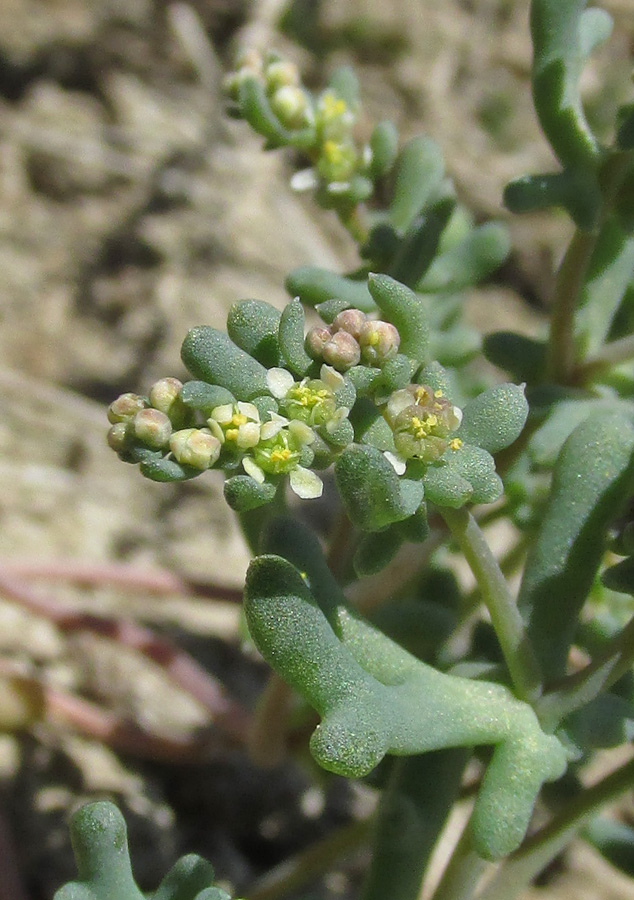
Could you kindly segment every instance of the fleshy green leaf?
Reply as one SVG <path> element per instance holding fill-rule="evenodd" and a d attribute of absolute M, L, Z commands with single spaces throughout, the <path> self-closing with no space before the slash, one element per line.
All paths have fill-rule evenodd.
<path fill-rule="evenodd" d="M 227 316 L 227 332 L 232 341 L 239 347 L 267 368 L 281 365 L 282 361 L 278 339 L 278 332 L 281 314 L 279 310 L 264 301 L 248 299 L 240 301 L 232 305 Z"/>
<path fill-rule="evenodd" d="M 195 377 L 212 384 L 224 387 L 240 400 L 249 400 L 259 395 L 268 394 L 267 369 L 234 344 L 226 334 L 208 326 L 198 326 L 189 331 L 182 345 L 181 356 L 184 364 Z"/>
<path fill-rule="evenodd" d="M 416 137 L 409 141 L 402 149 L 396 164 L 396 174 L 393 199 L 390 208 L 390 220 L 395 229 L 405 232 L 425 207 L 442 181 L 444 174 L 444 164 L 440 147 L 432 140 L 425 137 Z"/>
<path fill-rule="evenodd" d="M 476 445 L 493 454 L 511 445 L 519 436 L 524 426 L 528 413 L 528 406 L 523 387 L 512 384 L 504 384 L 489 389 L 472 400 L 464 407 L 462 424 L 456 435 L 465 442 Z"/>
<path fill-rule="evenodd" d="M 368 312 L 375 310 L 376 306 L 369 292 L 365 281 L 360 281 L 338 275 L 325 269 L 314 266 L 305 266 L 293 270 L 286 278 L 285 285 L 288 292 L 291 296 L 298 296 L 305 305 L 314 306 L 333 299 L 344 301 L 350 306 Z"/>
<path fill-rule="evenodd" d="M 354 446 L 345 450 L 336 462 L 335 473 L 338 488 L 347 512 L 352 522 L 364 531 L 378 531 L 390 524 L 411 516 L 423 500 L 423 485 L 418 481 L 399 478 L 391 465 L 381 452 L 370 446 Z"/>
<path fill-rule="evenodd" d="M 382 121 L 375 126 L 370 137 L 370 147 L 372 154 L 370 165 L 370 172 L 373 179 L 377 179 L 389 173 L 393 166 L 397 157 L 399 137 L 396 127 L 391 121 Z"/>
<path fill-rule="evenodd" d="M 426 362 L 429 337 L 429 323 L 425 300 L 407 287 L 389 276 L 371 273 L 368 277 L 368 288 L 382 315 L 397 328 L 401 339 L 400 352 L 416 363 Z"/>
<path fill-rule="evenodd" d="M 274 499 L 276 492 L 275 486 L 268 482 L 260 484 L 248 475 L 237 475 L 226 480 L 224 486 L 224 497 L 230 507 L 237 512 L 244 512 L 255 509 L 268 503 Z"/>
<path fill-rule="evenodd" d="M 426 274 L 417 286 L 419 290 L 434 292 L 459 290 L 478 283 L 493 273 L 506 259 L 510 250 L 510 241 L 507 230 L 504 226 L 496 223 L 488 223 L 473 229 L 467 237 L 433 261 Z"/>
<path fill-rule="evenodd" d="M 286 306 L 282 312 L 279 324 L 279 344 L 281 352 L 288 367 L 293 374 L 300 378 L 306 374 L 314 362 L 304 349 L 304 335 L 305 317 L 301 303 L 298 299 L 294 299 Z"/>
<path fill-rule="evenodd" d="M 606 531 L 634 490 L 634 425 L 630 418 L 616 412 L 596 412 L 575 429 L 565 443 L 555 466 L 550 497 L 537 538 L 529 554 L 519 595 L 518 604 L 527 623 L 527 629 L 547 679 L 556 679 L 564 674 L 569 648 L 574 639 L 578 614 L 587 596 L 604 551 Z"/>

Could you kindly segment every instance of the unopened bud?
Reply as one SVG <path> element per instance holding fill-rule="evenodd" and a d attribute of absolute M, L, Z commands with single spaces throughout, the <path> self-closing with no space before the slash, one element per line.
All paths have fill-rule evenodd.
<path fill-rule="evenodd" d="M 334 332 L 341 330 L 351 334 L 358 342 L 361 330 L 367 319 L 367 315 L 359 309 L 346 309 L 337 315 L 334 320 L 331 327 Z"/>
<path fill-rule="evenodd" d="M 322 354 L 324 361 L 338 370 L 343 371 L 358 364 L 360 360 L 361 353 L 359 344 L 353 336 L 345 331 L 338 331 L 333 335 L 328 343 L 324 347 Z"/>
<path fill-rule="evenodd" d="M 210 468 L 218 459 L 221 448 L 221 442 L 207 429 L 190 428 L 174 432 L 169 440 L 170 448 L 177 462 L 203 470 Z"/>
<path fill-rule="evenodd" d="M 277 89 L 270 98 L 270 106 L 282 124 L 288 128 L 299 128 L 306 125 L 310 117 L 310 109 L 308 99 L 305 93 L 301 88 L 291 85 L 286 85 Z"/>
<path fill-rule="evenodd" d="M 108 420 L 112 424 L 129 421 L 140 411 L 147 407 L 146 399 L 134 393 L 124 393 L 117 398 L 108 408 Z"/>
<path fill-rule="evenodd" d="M 172 426 L 170 420 L 167 415 L 155 409 L 148 408 L 140 411 L 135 417 L 133 423 L 134 433 L 137 439 L 147 446 L 155 449 L 159 449 L 166 446 L 172 432 Z"/>
<path fill-rule="evenodd" d="M 317 326 L 310 329 L 306 335 L 305 344 L 305 348 L 308 354 L 314 359 L 321 359 L 325 345 L 332 339 L 332 334 L 329 328 Z"/>
<path fill-rule="evenodd" d="M 167 377 L 155 382 L 149 393 L 149 400 L 152 407 L 164 413 L 169 416 L 174 403 L 179 399 L 180 392 L 183 386 L 181 381 L 172 377 Z"/>
<path fill-rule="evenodd" d="M 361 355 L 367 364 L 380 366 L 397 355 L 400 343 L 400 336 L 396 328 L 391 323 L 380 321 L 367 321 L 360 330 L 359 343 L 361 347 Z"/>
<path fill-rule="evenodd" d="M 125 450 L 128 442 L 128 425 L 124 422 L 117 422 L 108 430 L 107 439 L 109 445 L 115 452 L 120 453 Z"/>
<path fill-rule="evenodd" d="M 267 65 L 265 71 L 265 78 L 268 91 L 275 91 L 280 88 L 287 86 L 298 86 L 300 83 L 299 69 L 295 64 L 287 60 L 275 60 Z"/>

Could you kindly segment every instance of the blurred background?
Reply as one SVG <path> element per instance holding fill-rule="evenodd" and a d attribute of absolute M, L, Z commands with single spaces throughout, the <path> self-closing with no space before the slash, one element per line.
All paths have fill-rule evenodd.
<path fill-rule="evenodd" d="M 308 86 L 319 89 L 335 66 L 352 63 L 361 81 L 366 136 L 377 119 L 393 118 L 404 139 L 422 131 L 440 143 L 459 195 L 479 219 L 508 219 L 515 249 L 502 271 L 468 298 L 468 318 L 485 332 L 507 326 L 535 334 L 547 304 L 554 266 L 570 228 L 562 215 L 510 219 L 500 205 L 503 185 L 517 175 L 554 166 L 531 109 L 528 0 L 354 0 L 190 0 L 0 0 L 0 696 L 0 852 L 7 900 L 47 900 L 74 872 L 65 821 L 77 802 L 99 794 L 117 798 L 129 819 L 134 866 L 141 886 L 149 890 L 179 854 L 195 850 L 211 859 L 220 877 L 242 894 L 271 867 L 338 827 L 368 813 L 372 792 L 328 776 L 317 782 L 308 761 L 259 770 L 241 749 L 238 703 L 250 710 L 267 675 L 253 654 L 241 654 L 238 594 L 249 559 L 215 473 L 181 486 L 152 484 L 118 461 L 106 445 L 106 406 L 124 389 L 144 393 L 158 377 L 183 374 L 178 350 L 187 329 L 202 322 L 223 328 L 229 305 L 247 296 L 284 304 L 283 277 L 305 262 L 343 271 L 356 265 L 354 248 L 333 218 L 287 187 L 297 160 L 285 153 L 262 153 L 261 140 L 225 116 L 221 81 L 239 47 L 276 48 L 298 63 Z M 583 76 L 593 126 L 604 130 L 627 95 L 634 46 L 634 7 L 630 0 L 604 0 L 616 23 L 613 38 Z M 630 884 L 585 848 L 575 848 L 557 863 L 533 898 L 634 898 Z M 86 613 L 144 624 L 185 650 L 218 680 L 175 681 L 164 658 L 113 641 Z M 306 898 L 354 897 L 366 859 L 359 851 L 326 878 L 291 895 Z M 213 685 L 236 703 L 233 726 L 217 728 Z"/>

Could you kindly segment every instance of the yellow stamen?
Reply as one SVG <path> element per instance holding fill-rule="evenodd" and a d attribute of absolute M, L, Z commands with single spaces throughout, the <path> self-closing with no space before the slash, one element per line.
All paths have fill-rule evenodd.
<path fill-rule="evenodd" d="M 227 440 L 237 440 L 238 434 L 238 429 L 236 428 L 231 428 L 226 431 L 225 435 Z"/>
<path fill-rule="evenodd" d="M 436 398 L 440 398 L 444 396 L 443 391 L 441 390 L 438 390 L 434 391 L 434 397 Z"/>
<path fill-rule="evenodd" d="M 291 455 L 291 451 L 287 448 L 280 448 L 272 451 L 270 459 L 274 463 L 284 463 L 288 461 Z"/>
<path fill-rule="evenodd" d="M 452 451 L 456 451 L 460 449 L 461 448 L 463 444 L 462 440 L 458 438 L 453 438 L 449 443 L 449 445 Z"/>
<path fill-rule="evenodd" d="M 248 420 L 246 416 L 238 413 L 233 415 L 231 420 L 231 424 L 237 427 L 241 425 L 246 424 Z"/>

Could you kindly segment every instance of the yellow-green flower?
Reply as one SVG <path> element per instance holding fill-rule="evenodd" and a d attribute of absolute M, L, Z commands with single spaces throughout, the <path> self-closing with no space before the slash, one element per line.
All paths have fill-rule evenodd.
<path fill-rule="evenodd" d="M 390 460 L 397 470 L 404 470 L 404 462 L 408 459 L 415 458 L 427 463 L 435 462 L 449 449 L 458 451 L 462 442 L 457 438 L 450 439 L 450 435 L 459 428 L 462 420 L 462 411 L 451 403 L 440 390 L 434 390 L 428 386 L 412 384 L 395 392 L 389 398 L 384 414 L 393 431 L 397 456 L 390 454 Z"/>
<path fill-rule="evenodd" d="M 235 404 L 224 404 L 214 408 L 207 423 L 211 432 L 221 444 L 238 451 L 245 451 L 257 445 L 261 437 L 261 424 L 258 410 L 253 403 L 239 402 Z"/>
<path fill-rule="evenodd" d="M 294 381 L 293 377 L 287 370 L 276 368 L 269 370 L 267 381 L 272 394 L 278 399 L 282 412 L 291 420 L 302 422 L 311 427 L 324 426 L 327 431 L 332 428 L 348 415 L 349 411 L 347 407 L 338 407 L 335 392 L 344 382 L 343 376 L 330 366 L 322 365 L 319 379 L 304 379 L 299 383 Z"/>

